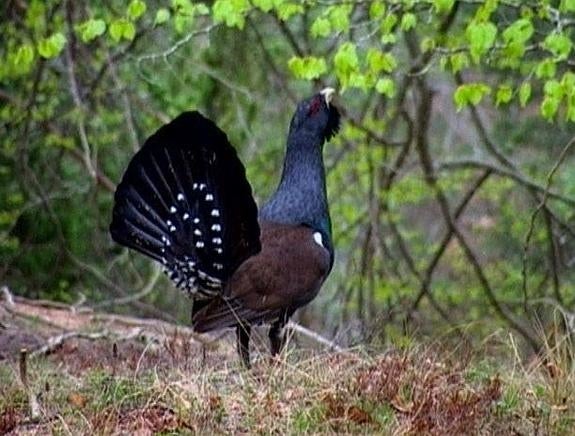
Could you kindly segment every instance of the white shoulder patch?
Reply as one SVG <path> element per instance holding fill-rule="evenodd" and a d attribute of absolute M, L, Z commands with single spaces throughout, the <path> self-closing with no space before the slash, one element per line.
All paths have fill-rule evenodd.
<path fill-rule="evenodd" d="M 323 244 L 323 240 L 322 236 L 320 232 L 314 232 L 313 235 L 314 241 L 320 246 L 324 248 L 325 248 Z"/>

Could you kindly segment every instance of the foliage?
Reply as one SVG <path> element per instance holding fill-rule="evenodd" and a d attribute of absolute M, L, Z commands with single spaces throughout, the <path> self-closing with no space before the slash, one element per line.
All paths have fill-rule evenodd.
<path fill-rule="evenodd" d="M 302 313 L 302 321 L 331 329 L 344 328 L 350 341 L 396 334 L 406 325 L 426 335 L 446 326 L 461 336 L 469 336 L 457 326 L 476 321 L 477 330 L 488 331 L 498 326 L 508 326 L 536 351 L 543 346 L 535 333 L 539 324 L 545 328 L 556 309 L 572 317 L 574 298 L 575 201 L 572 142 L 575 113 L 575 76 L 572 72 L 575 2 L 543 0 L 528 1 L 382 0 L 359 1 L 217 0 L 213 2 L 134 0 L 127 2 L 75 2 L 32 0 L 8 3 L 2 9 L 0 55 L 0 281 L 28 296 L 74 301 L 86 297 L 90 304 L 113 304 L 116 310 L 138 311 L 147 315 L 188 319 L 187 306 L 162 278 L 159 282 L 149 262 L 113 244 L 107 235 L 113 191 L 131 155 L 152 131 L 185 109 L 198 108 L 217 121 L 239 149 L 260 204 L 276 184 L 290 112 L 297 100 L 324 85 L 337 85 L 346 118 L 341 134 L 325 151 L 338 257 L 333 276 L 312 308 Z M 123 305 L 114 305 L 117 299 L 145 289 L 157 289 Z"/>

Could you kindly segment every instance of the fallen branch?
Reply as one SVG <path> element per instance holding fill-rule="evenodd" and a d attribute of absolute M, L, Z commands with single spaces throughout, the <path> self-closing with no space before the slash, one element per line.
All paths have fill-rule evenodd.
<path fill-rule="evenodd" d="M 287 323 L 287 327 L 315 341 L 323 345 L 325 345 L 331 350 L 338 352 L 342 352 L 345 350 L 334 342 L 311 330 L 297 323 L 291 321 Z"/>
<path fill-rule="evenodd" d="M 81 331 L 103 329 L 109 334 L 122 338 L 132 334 L 135 328 L 139 330 L 138 335 L 148 340 L 160 343 L 166 339 L 175 335 L 182 335 L 205 345 L 212 345 L 219 337 L 214 338 L 210 336 L 198 334 L 189 327 L 175 324 L 156 319 L 145 319 L 115 314 L 97 313 L 88 308 L 79 309 L 62 303 L 42 302 L 12 295 L 9 289 L 5 285 L 1 290 L 4 299 L 0 301 L 0 306 L 13 316 L 44 324 L 57 332 L 56 338 L 63 342 L 71 337 L 83 337 L 87 339 L 98 339 L 90 333 L 85 333 Z"/>
<path fill-rule="evenodd" d="M 112 338 L 116 341 L 123 341 L 132 339 L 140 334 L 142 330 L 136 329 L 128 334 L 123 336 L 119 336 L 104 330 L 104 331 L 94 333 L 74 332 L 68 332 L 55 336 L 49 338 L 44 346 L 41 347 L 34 350 L 30 353 L 30 357 L 36 357 L 40 355 L 44 355 L 49 354 L 64 344 L 65 341 L 76 338 L 92 340 L 96 340 L 104 338 Z"/>
<path fill-rule="evenodd" d="M 91 312 L 88 308 L 78 312 L 76 307 L 60 303 L 40 302 L 20 297 L 13 296 L 7 286 L 1 288 L 4 299 L 0 304 L 12 315 L 41 322 L 61 331 L 48 339 L 45 345 L 33 351 L 30 356 L 49 354 L 68 340 L 76 338 L 94 340 L 110 337 L 117 341 L 128 340 L 138 336 L 150 341 L 160 343 L 171 337 L 177 336 L 192 339 L 206 346 L 212 346 L 224 336 L 227 332 L 216 335 L 204 335 L 196 333 L 192 328 L 154 319 L 143 319 L 122 315 Z M 331 340 L 299 324 L 290 321 L 287 327 L 335 351 L 340 352 L 345 350 Z M 96 332 L 82 332 L 88 327 L 98 326 L 100 330 Z"/>
<path fill-rule="evenodd" d="M 30 412 L 31 420 L 36 421 L 40 418 L 41 414 L 40 409 L 40 405 L 37 396 L 33 392 L 28 382 L 27 371 L 27 362 L 28 350 L 24 348 L 20 350 L 19 368 L 19 372 L 20 380 L 25 389 L 27 393 Z"/>
<path fill-rule="evenodd" d="M 14 300 L 13 296 L 8 287 L 9 286 L 4 285 L 1 290 L 3 298 L 6 303 L 7 306 L 12 307 L 14 306 Z"/>

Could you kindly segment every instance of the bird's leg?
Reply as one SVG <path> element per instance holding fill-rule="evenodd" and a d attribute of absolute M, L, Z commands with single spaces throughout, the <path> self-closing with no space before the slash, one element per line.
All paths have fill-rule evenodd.
<path fill-rule="evenodd" d="M 284 330 L 287 320 L 282 317 L 272 325 L 269 331 L 269 336 L 271 348 L 271 352 L 272 356 L 279 354 L 285 345 L 286 341 L 286 335 Z"/>
<path fill-rule="evenodd" d="M 240 357 L 245 367 L 249 369 L 251 367 L 250 360 L 249 344 L 251 328 L 249 325 L 238 324 L 236 331 L 237 337 L 237 350 Z"/>

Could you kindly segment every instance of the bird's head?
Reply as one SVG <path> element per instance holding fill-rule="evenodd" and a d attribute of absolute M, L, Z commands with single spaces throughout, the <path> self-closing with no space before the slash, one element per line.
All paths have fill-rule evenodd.
<path fill-rule="evenodd" d="M 339 130 L 340 122 L 340 114 L 336 107 L 331 103 L 335 90 L 332 88 L 326 88 L 309 98 L 299 103 L 291 122 L 290 127 L 290 134 L 294 134 L 298 133 L 313 136 L 320 139 L 322 145 L 325 141 L 329 141 Z"/>

